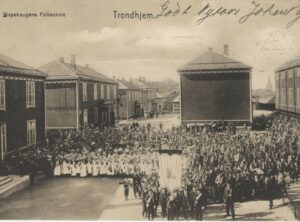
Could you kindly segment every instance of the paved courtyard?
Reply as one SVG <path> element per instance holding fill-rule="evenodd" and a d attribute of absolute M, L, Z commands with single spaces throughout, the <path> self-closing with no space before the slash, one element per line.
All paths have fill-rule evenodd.
<path fill-rule="evenodd" d="M 262 220 L 291 221 L 295 220 L 293 213 L 287 205 L 283 204 L 281 200 L 274 200 L 274 209 L 269 210 L 268 205 L 268 201 L 253 201 L 235 204 L 236 220 L 244 220 L 248 221 L 253 220 L 258 221 Z M 117 190 L 114 196 L 109 204 L 102 213 L 99 218 L 101 220 L 146 220 L 146 218 L 142 217 L 142 204 L 140 199 L 135 199 L 132 194 L 132 191 L 128 202 L 124 198 L 122 185 Z M 226 221 L 230 221 L 232 217 L 225 217 L 225 206 L 221 204 L 215 204 L 208 206 L 204 213 L 203 219 L 216 221 L 217 220 Z M 154 220 L 162 220 L 161 218 L 157 218 Z"/>
<path fill-rule="evenodd" d="M 64 220 L 146 220 L 141 216 L 142 208 L 141 199 L 134 199 L 131 188 L 128 202 L 124 200 L 123 186 L 119 184 L 119 180 L 111 178 L 62 178 L 45 179 L 40 180 L 35 185 L 26 188 L 13 194 L 0 202 L 0 219 L 32 219 L 51 220 L 55 219 Z M 273 210 L 268 210 L 268 201 L 256 201 L 241 203 L 236 203 L 236 207 L 237 220 L 295 220 L 292 212 L 287 205 L 283 205 L 281 200 L 275 200 L 275 205 Z M 204 220 L 229 220 L 232 218 L 226 218 L 224 206 L 219 204 L 214 205 L 209 205 L 205 211 Z"/>
<path fill-rule="evenodd" d="M 32 219 L 51 220 L 55 219 L 66 220 L 97 220 L 101 213 L 111 200 L 111 198 L 119 186 L 118 180 L 110 178 L 67 178 L 57 177 L 59 178 L 46 179 L 42 179 L 35 184 L 15 193 L 8 197 L 0 201 L 0 219 Z"/>

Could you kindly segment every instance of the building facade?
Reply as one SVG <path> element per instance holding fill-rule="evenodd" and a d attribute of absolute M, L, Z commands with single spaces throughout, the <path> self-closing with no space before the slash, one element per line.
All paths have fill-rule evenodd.
<path fill-rule="evenodd" d="M 293 113 L 300 113 L 300 57 L 296 57 L 279 67 L 275 72 L 275 104 L 277 110 Z"/>
<path fill-rule="evenodd" d="M 180 112 L 180 95 L 178 95 L 172 102 L 172 112 L 175 114 L 179 114 Z"/>
<path fill-rule="evenodd" d="M 139 77 L 139 78 L 133 81 L 135 86 L 135 87 L 139 88 L 142 92 L 141 105 L 141 107 L 143 111 L 143 115 L 144 117 L 148 117 L 153 110 L 153 104 L 156 98 L 156 89 L 148 85 L 145 78 Z"/>
<path fill-rule="evenodd" d="M 242 123 L 248 123 L 252 121 L 251 87 L 251 67 L 228 57 L 228 46 L 224 45 L 224 54 L 219 54 L 215 52 L 210 48 L 207 52 L 178 69 L 180 75 L 181 93 L 181 122 L 184 124 L 192 124 L 217 121 L 224 121 Z"/>
<path fill-rule="evenodd" d="M 66 63 L 63 58 L 40 67 L 40 70 L 48 74 L 46 82 L 46 129 L 78 129 L 83 126 L 87 125 L 102 126 L 109 126 L 114 125 L 117 118 L 118 108 L 117 91 L 118 93 L 118 84 L 112 79 L 86 66 L 80 66 L 75 63 L 75 56 L 71 56 L 71 63 Z"/>
<path fill-rule="evenodd" d="M 140 88 L 131 81 L 127 81 L 123 79 L 121 80 L 117 80 L 119 84 L 119 91 L 118 95 L 119 101 L 119 113 L 120 119 L 124 120 L 125 119 L 134 119 L 139 118 L 144 116 L 144 109 L 142 106 L 142 98 L 144 90 Z"/>
<path fill-rule="evenodd" d="M 0 160 L 1 160 L 21 149 L 26 148 L 45 141 L 45 109 L 44 90 L 45 74 L 33 68 L 0 54 Z"/>

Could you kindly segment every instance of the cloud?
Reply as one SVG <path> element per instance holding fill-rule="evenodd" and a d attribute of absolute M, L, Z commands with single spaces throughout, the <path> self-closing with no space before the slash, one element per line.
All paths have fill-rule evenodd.
<path fill-rule="evenodd" d="M 69 40 L 77 42 L 90 43 L 100 43 L 108 41 L 119 41 L 127 34 L 125 29 L 117 27 L 115 28 L 108 27 L 104 27 L 99 31 L 94 32 L 90 32 L 86 30 L 80 32 L 76 32 L 68 33 L 66 37 L 68 41 Z"/>

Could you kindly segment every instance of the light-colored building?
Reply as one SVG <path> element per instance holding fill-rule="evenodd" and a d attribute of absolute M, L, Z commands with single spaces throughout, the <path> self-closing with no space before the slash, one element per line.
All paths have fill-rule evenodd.
<path fill-rule="evenodd" d="M 300 113 L 300 56 L 299 56 L 285 63 L 275 70 L 275 99 L 276 109 L 283 111 L 294 113 Z"/>
<path fill-rule="evenodd" d="M 139 87 L 132 82 L 134 81 L 126 81 L 125 79 L 119 80 L 116 80 L 119 84 L 118 99 L 119 97 L 119 115 L 120 119 L 124 119 L 139 118 L 144 116 L 144 110 L 142 106 L 142 98 L 143 90 Z"/>
<path fill-rule="evenodd" d="M 118 106 L 117 101 L 118 83 L 112 79 L 90 68 L 88 65 L 82 66 L 77 65 L 75 61 L 75 55 L 72 55 L 70 63 L 65 62 L 63 58 L 49 63 L 41 67 L 40 70 L 49 75 L 46 80 L 46 129 L 70 129 L 74 128 L 78 130 L 81 126 L 94 124 L 96 126 L 106 125 L 107 126 L 114 125 L 117 117 L 117 112 Z"/>
<path fill-rule="evenodd" d="M 180 95 L 178 95 L 172 102 L 172 109 L 173 113 L 177 113 L 176 114 L 180 113 Z"/>

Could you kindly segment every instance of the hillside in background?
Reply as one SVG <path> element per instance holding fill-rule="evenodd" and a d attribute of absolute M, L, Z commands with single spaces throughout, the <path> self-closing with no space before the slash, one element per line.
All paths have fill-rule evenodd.
<path fill-rule="evenodd" d="M 157 89 L 159 93 L 167 93 L 172 92 L 174 91 L 179 92 L 179 83 L 171 79 L 165 79 L 167 80 L 159 81 L 147 81 L 147 85 L 151 87 L 151 88 L 155 88 Z"/>

